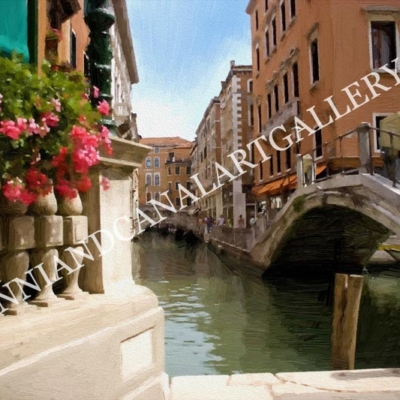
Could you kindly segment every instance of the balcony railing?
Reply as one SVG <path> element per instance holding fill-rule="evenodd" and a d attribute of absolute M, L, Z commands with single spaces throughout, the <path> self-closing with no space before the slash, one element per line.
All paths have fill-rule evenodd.
<path fill-rule="evenodd" d="M 264 125 L 261 134 L 268 137 L 269 133 L 270 135 L 271 130 L 280 125 L 284 125 L 296 116 L 299 116 L 300 112 L 300 102 L 298 98 L 294 98 L 289 102 L 282 107 L 280 111 L 276 114 Z"/>

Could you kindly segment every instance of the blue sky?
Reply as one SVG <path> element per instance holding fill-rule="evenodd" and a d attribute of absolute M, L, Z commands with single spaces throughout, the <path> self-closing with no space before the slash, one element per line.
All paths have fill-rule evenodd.
<path fill-rule="evenodd" d="M 180 136 L 189 140 L 194 140 L 196 129 L 210 100 L 220 92 L 222 82 L 226 77 L 229 71 L 230 60 L 235 60 L 237 64 L 251 64 L 251 37 L 249 16 L 244 12 L 249 0 L 127 0 L 132 34 L 139 74 L 139 84 L 133 86 L 132 94 L 133 109 L 138 115 L 138 124 L 139 134 L 145 137 Z"/>

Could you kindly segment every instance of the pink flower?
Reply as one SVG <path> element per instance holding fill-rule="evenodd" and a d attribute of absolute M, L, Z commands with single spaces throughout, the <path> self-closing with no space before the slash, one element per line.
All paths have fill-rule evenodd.
<path fill-rule="evenodd" d="M 61 102 L 57 99 L 53 98 L 51 101 L 51 103 L 54 107 L 57 112 L 61 112 Z"/>
<path fill-rule="evenodd" d="M 14 121 L 8 120 L 6 121 L 1 121 L 0 123 L 1 129 L 0 127 L 0 132 L 4 134 L 6 136 L 12 139 L 17 140 L 19 137 L 23 132 L 20 128 Z"/>
<path fill-rule="evenodd" d="M 112 147 L 111 146 L 111 140 L 109 136 L 110 133 L 107 127 L 103 125 L 98 135 L 98 139 L 99 143 L 103 146 L 106 152 L 110 155 L 112 155 L 113 151 Z"/>
<path fill-rule="evenodd" d="M 27 120 L 23 118 L 17 118 L 17 124 L 16 124 L 18 128 L 19 128 L 21 132 L 27 130 Z"/>
<path fill-rule="evenodd" d="M 21 182 L 8 181 L 6 184 L 4 184 L 2 188 L 4 196 L 11 202 L 14 202 L 20 200 L 22 192 L 24 188 Z"/>
<path fill-rule="evenodd" d="M 63 197 L 67 198 L 68 199 L 73 199 L 77 197 L 78 193 L 78 192 L 75 188 L 71 187 L 70 183 L 68 181 L 64 180 L 60 180 L 58 184 L 55 187 L 56 191 Z"/>
<path fill-rule="evenodd" d="M 82 94 L 82 99 L 88 100 L 89 98 L 89 96 L 85 93 Z"/>
<path fill-rule="evenodd" d="M 2 111 L 2 107 L 1 107 L 3 96 L 0 92 L 0 111 Z"/>
<path fill-rule="evenodd" d="M 59 123 L 59 120 L 58 116 L 51 112 L 47 112 L 43 114 L 41 119 L 45 125 L 46 125 L 49 127 L 57 127 Z"/>
<path fill-rule="evenodd" d="M 89 177 L 86 176 L 82 178 L 77 182 L 77 189 L 82 192 L 86 192 L 90 189 L 92 185 L 91 181 Z"/>
<path fill-rule="evenodd" d="M 109 179 L 103 176 L 101 182 L 101 184 L 103 188 L 103 190 L 107 191 L 110 187 L 110 183 Z"/>
<path fill-rule="evenodd" d="M 105 100 L 101 101 L 97 107 L 97 108 L 100 113 L 104 115 L 109 115 L 110 109 L 108 102 Z"/>
<path fill-rule="evenodd" d="M 41 132 L 40 127 L 35 121 L 33 118 L 30 118 L 28 122 L 27 129 L 29 134 L 40 134 Z"/>
<path fill-rule="evenodd" d="M 93 87 L 93 98 L 97 98 L 99 97 L 99 93 L 100 91 L 98 87 L 94 86 Z"/>

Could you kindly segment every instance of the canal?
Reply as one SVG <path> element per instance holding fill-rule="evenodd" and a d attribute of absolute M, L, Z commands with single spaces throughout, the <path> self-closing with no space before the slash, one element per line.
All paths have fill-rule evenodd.
<path fill-rule="evenodd" d="M 134 269 L 137 283 L 148 287 L 156 293 L 166 316 L 165 338 L 166 352 L 166 372 L 171 376 L 211 374 L 222 374 L 322 370 L 331 370 L 330 337 L 331 333 L 332 307 L 327 305 L 328 279 L 323 276 L 307 277 L 303 280 L 284 278 L 264 282 L 259 278 L 243 273 L 240 263 L 218 257 L 208 245 L 184 240 L 177 241 L 173 236 L 162 236 L 155 232 L 144 233 L 133 245 L 136 261 Z M 371 266 L 370 273 L 366 275 L 360 314 L 356 362 L 356 368 L 400 367 L 400 341 L 398 331 L 400 320 L 400 273 L 396 267 L 384 270 Z"/>

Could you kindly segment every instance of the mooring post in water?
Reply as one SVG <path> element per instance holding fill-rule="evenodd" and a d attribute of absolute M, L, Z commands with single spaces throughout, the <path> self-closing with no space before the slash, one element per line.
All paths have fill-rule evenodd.
<path fill-rule="evenodd" d="M 334 369 L 347 370 L 355 369 L 355 357 L 357 328 L 360 302 L 363 283 L 363 276 L 355 275 L 336 274 L 335 279 L 334 302 L 333 327 L 332 336 L 332 361 Z"/>

